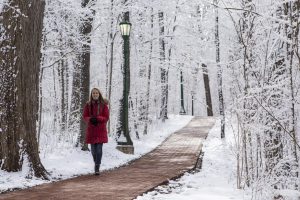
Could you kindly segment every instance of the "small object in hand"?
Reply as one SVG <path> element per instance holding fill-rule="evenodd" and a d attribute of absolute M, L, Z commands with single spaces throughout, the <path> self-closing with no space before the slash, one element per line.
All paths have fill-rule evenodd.
<path fill-rule="evenodd" d="M 98 123 L 98 121 L 96 117 L 91 117 L 90 120 L 91 124 L 95 125 L 95 127 Z"/>

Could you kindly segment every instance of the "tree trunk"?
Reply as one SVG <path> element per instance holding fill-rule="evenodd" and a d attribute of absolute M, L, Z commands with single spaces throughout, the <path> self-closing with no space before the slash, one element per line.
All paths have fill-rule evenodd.
<path fill-rule="evenodd" d="M 80 86 L 80 112 L 81 114 L 86 103 L 89 99 L 89 94 L 90 94 L 89 90 L 90 80 L 90 48 L 91 40 L 90 33 L 91 35 L 92 26 L 94 18 L 95 11 L 91 8 L 96 2 L 96 0 L 83 0 L 82 5 L 83 8 L 86 8 L 88 5 L 91 12 L 88 18 L 83 24 L 80 30 L 82 35 L 86 38 L 86 42 L 82 47 L 82 52 L 80 56 L 80 60 L 81 64 L 80 69 L 79 69 L 81 73 Z M 77 146 L 81 146 L 81 149 L 86 151 L 88 148 L 87 144 L 85 142 L 85 137 L 86 125 L 81 116 L 80 118 L 80 131 L 78 139 Z"/>
<path fill-rule="evenodd" d="M 241 37 L 240 41 L 243 48 L 242 50 L 243 54 L 243 74 L 244 84 L 243 93 L 244 97 L 243 102 L 243 115 L 244 123 L 250 123 L 254 120 L 250 112 L 257 109 L 257 105 L 252 103 L 247 97 L 249 95 L 251 78 L 253 78 L 251 71 L 253 67 L 253 55 L 252 51 L 253 47 L 252 39 L 254 30 L 253 29 L 253 25 L 255 17 L 251 12 L 245 11 L 242 16 L 244 16 L 240 20 L 240 28 L 241 32 L 240 33 Z M 255 174 L 253 152 L 255 150 L 253 144 L 252 139 L 255 134 L 247 128 L 242 129 L 243 137 L 243 145 L 245 149 L 245 160 L 246 182 L 247 186 L 253 183 L 254 179 L 254 172 Z M 251 0 L 246 0 L 242 2 L 244 10 L 253 10 L 254 6 Z"/>
<path fill-rule="evenodd" d="M 65 87 L 65 83 L 66 79 L 65 74 L 65 66 L 64 61 L 62 58 L 58 63 L 58 72 L 59 86 L 59 90 L 61 94 L 60 97 L 61 97 L 60 106 L 60 126 L 62 133 L 66 130 L 67 118 L 67 111 L 66 98 L 67 100 L 66 93 L 67 89 Z M 62 54 L 61 52 L 60 54 Z"/>
<path fill-rule="evenodd" d="M 75 61 L 73 62 L 74 66 L 72 86 L 71 100 L 70 111 L 70 116 L 68 124 L 72 129 L 76 128 L 77 123 L 79 125 L 80 123 L 81 119 L 80 106 L 81 93 L 80 92 L 82 75 L 80 69 L 81 71 L 81 66 L 77 63 Z M 76 146 L 80 145 L 78 143 L 80 141 L 77 141 L 77 142 Z M 79 126 L 78 125 L 78 130 L 79 128 Z M 78 60 L 80 60 L 79 57 Z"/>
<path fill-rule="evenodd" d="M 205 64 L 202 64 L 203 76 L 204 84 L 206 99 L 207 115 L 208 116 L 213 116 L 213 111 L 212 107 L 211 94 L 210 90 L 209 79 L 207 67 Z"/>
<path fill-rule="evenodd" d="M 222 68 L 220 64 L 220 48 L 219 29 L 219 20 L 218 9 L 217 4 L 218 6 L 218 0 L 214 0 L 215 5 L 215 36 L 216 54 L 216 61 L 218 68 L 218 87 L 219 105 L 219 109 L 221 117 L 221 138 L 225 138 L 225 115 L 223 98 L 222 81 Z"/>
<path fill-rule="evenodd" d="M 2 15 L 4 41 L 1 45 L 0 58 L 1 63 L 0 66 L 0 89 L 1 93 L 0 106 L 1 114 L 0 118 L 1 130 L 1 139 L 0 143 L 1 149 L 0 157 L 1 163 L 1 168 L 7 171 L 18 171 L 22 169 L 23 160 L 27 158 L 31 169 L 29 176 L 34 176 L 47 179 L 47 173 L 40 161 L 36 135 L 37 135 L 36 124 L 38 113 L 39 77 L 40 63 L 40 53 L 42 30 L 44 11 L 44 1 L 32 0 L 22 1 L 24 0 L 10 0 L 7 7 L 5 4 Z"/>
<path fill-rule="evenodd" d="M 151 18 L 151 38 L 150 45 L 149 62 L 147 78 L 147 84 L 146 99 L 146 103 L 145 120 L 145 124 L 143 133 L 145 136 L 148 132 L 149 116 L 150 98 L 150 88 L 151 80 L 152 64 L 152 60 L 153 44 L 152 40 L 153 36 L 153 28 L 154 22 L 153 17 L 154 19 L 153 13 L 153 9 L 152 7 Z"/>
<path fill-rule="evenodd" d="M 113 70 L 114 52 L 114 41 L 116 34 L 113 35 L 113 30 L 114 30 L 113 26 L 114 18 L 113 12 L 114 4 L 114 0 L 111 0 L 111 21 L 110 26 L 111 24 L 110 31 L 110 66 L 108 72 L 109 70 L 108 77 L 109 75 L 108 90 L 109 108 L 110 106 L 111 101 L 112 85 Z M 108 123 L 108 133 L 111 133 L 111 120 L 109 120 Z"/>
<path fill-rule="evenodd" d="M 161 92 L 162 94 L 161 99 L 161 103 L 160 118 L 163 122 L 164 121 L 167 119 L 168 119 L 168 86 L 168 77 L 167 79 L 168 74 L 165 64 L 165 49 L 164 28 L 164 14 L 163 12 L 159 12 L 159 33 L 160 37 L 159 39 L 160 51 L 160 55 L 161 75 Z"/>
<path fill-rule="evenodd" d="M 294 163 L 290 163 L 295 167 L 293 168 L 298 169 L 299 164 L 298 161 L 299 161 L 297 151 L 297 143 L 298 143 L 296 135 L 296 123 L 297 117 L 296 119 L 295 101 L 296 103 L 295 94 L 295 88 L 294 90 L 295 84 L 294 77 L 296 77 L 293 72 L 294 72 L 293 66 L 294 64 L 294 55 L 295 55 L 298 48 L 298 43 L 297 43 L 299 31 L 299 23 L 297 23 L 299 19 L 299 8 L 297 4 L 293 2 L 288 2 L 290 3 L 286 3 L 285 9 L 287 10 L 285 12 L 288 17 L 290 22 L 289 26 L 287 25 L 285 26 L 285 30 L 287 37 L 291 42 L 292 40 L 292 44 L 288 43 L 286 43 L 287 53 L 286 58 L 288 62 L 287 65 L 288 65 L 288 69 L 287 71 L 289 79 L 290 99 L 290 126 L 289 130 L 292 137 L 291 142 L 293 147 L 292 150 L 294 159 Z M 297 170 L 295 174 L 296 177 L 300 176 L 299 175 L 299 170 Z M 299 3 L 300 5 L 300 1 L 298 1 L 298 5 Z M 295 187 L 298 187 L 298 183 L 297 186 Z"/>
<path fill-rule="evenodd" d="M 41 70 L 39 74 L 39 100 L 38 117 L 38 127 L 37 137 L 38 145 L 39 147 L 40 138 L 42 127 L 42 119 L 43 103 L 43 91 L 42 84 L 44 73 L 44 69 L 46 68 L 41 67 Z M 46 41 L 46 37 L 44 36 L 42 40 L 43 42 L 41 49 L 45 46 Z M 42 57 L 41 64 L 42 67 L 44 64 L 44 57 Z"/>

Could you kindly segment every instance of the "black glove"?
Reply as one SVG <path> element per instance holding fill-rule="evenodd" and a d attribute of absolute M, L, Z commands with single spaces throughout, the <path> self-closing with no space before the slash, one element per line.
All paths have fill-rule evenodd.
<path fill-rule="evenodd" d="M 98 123 L 98 121 L 96 117 L 91 117 L 90 119 L 90 123 L 94 125 L 95 127 Z"/>

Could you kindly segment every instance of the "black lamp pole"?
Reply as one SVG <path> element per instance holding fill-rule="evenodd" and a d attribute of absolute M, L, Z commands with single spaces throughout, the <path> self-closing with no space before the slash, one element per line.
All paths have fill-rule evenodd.
<path fill-rule="evenodd" d="M 120 121 L 121 125 L 119 131 L 118 129 L 119 135 L 123 133 L 126 139 L 126 142 L 119 142 L 119 144 L 121 144 L 132 145 L 133 143 L 130 136 L 129 132 L 128 113 L 128 100 L 130 88 L 130 49 L 129 40 L 131 25 L 129 22 L 125 21 L 120 23 L 121 33 L 124 41 L 123 52 L 124 63 L 123 74 L 123 97 L 121 101 L 122 105 L 120 113 Z"/>
<path fill-rule="evenodd" d="M 194 116 L 194 95 L 192 93 L 192 116 Z"/>
<path fill-rule="evenodd" d="M 187 114 L 186 113 L 184 106 L 184 102 L 183 89 L 183 78 L 182 71 L 180 71 L 180 75 L 181 85 L 181 106 L 180 113 L 178 114 L 183 115 Z"/>

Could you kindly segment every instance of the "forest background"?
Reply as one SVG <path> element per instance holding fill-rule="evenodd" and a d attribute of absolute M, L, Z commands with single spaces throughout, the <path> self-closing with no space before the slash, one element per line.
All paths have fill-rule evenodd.
<path fill-rule="evenodd" d="M 178 114 L 183 108 L 188 115 L 206 116 L 208 115 L 221 116 L 222 122 L 220 137 L 226 137 L 225 120 L 237 122 L 235 150 L 236 156 L 237 188 L 251 188 L 261 199 L 282 198 L 284 191 L 299 191 L 299 86 L 300 57 L 299 52 L 299 21 L 300 0 L 283 1 L 279 0 L 215 0 L 211 1 L 181 0 L 159 1 L 125 0 L 48 0 L 42 1 L 0 0 L 0 133 L 0 169 L 13 172 L 21 170 L 24 160 L 28 160 L 31 168 L 30 175 L 46 179 L 50 176 L 40 161 L 39 155 L 61 148 L 77 148 L 86 149 L 83 142 L 84 126 L 81 119 L 82 106 L 89 95 L 90 87 L 99 87 L 105 97 L 110 100 L 110 111 L 109 134 L 111 139 L 120 140 L 118 131 L 123 85 L 123 41 L 119 29 L 119 24 L 126 15 L 132 25 L 130 40 L 130 71 L 129 120 L 131 137 L 139 139 L 147 134 L 152 123 L 166 119 L 169 114 Z M 184 106 L 181 105 L 181 73 L 183 78 Z"/>

